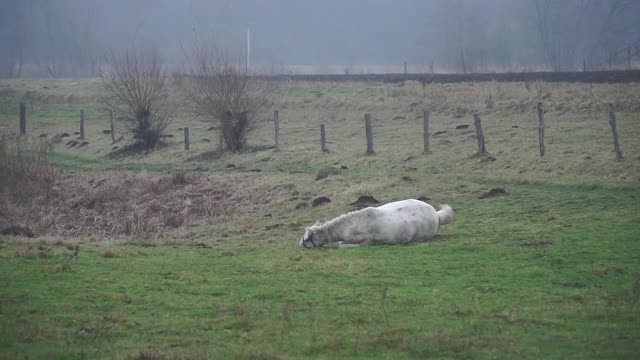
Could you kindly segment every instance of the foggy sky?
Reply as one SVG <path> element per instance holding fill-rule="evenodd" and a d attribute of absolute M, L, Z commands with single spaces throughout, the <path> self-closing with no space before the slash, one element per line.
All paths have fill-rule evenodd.
<path fill-rule="evenodd" d="M 607 62 L 624 62 L 630 48 L 635 60 L 640 54 L 640 1 L 630 0 L 238 0 L 3 0 L 0 5 L 0 66 L 15 68 L 16 63 L 56 66 L 61 74 L 72 73 L 83 64 L 99 63 L 107 51 L 131 48 L 158 48 L 170 64 L 184 62 L 183 49 L 188 49 L 196 38 L 214 38 L 220 46 L 244 54 L 247 27 L 251 29 L 251 62 L 257 66 L 283 68 L 297 64 L 357 66 L 374 65 L 398 65 L 407 60 L 412 66 L 447 68 L 457 71 L 485 71 L 501 67 L 521 67 L 545 65 L 557 70 L 574 70 L 584 63 L 598 67 Z"/>

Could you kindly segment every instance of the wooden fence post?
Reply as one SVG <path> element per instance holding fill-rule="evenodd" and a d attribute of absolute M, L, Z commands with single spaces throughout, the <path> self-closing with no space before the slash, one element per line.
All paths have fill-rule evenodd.
<path fill-rule="evenodd" d="M 424 110 L 423 115 L 423 136 L 424 150 L 425 154 L 431 153 L 430 152 L 430 143 L 429 122 L 429 112 Z"/>
<path fill-rule="evenodd" d="M 189 150 L 190 149 L 189 136 L 189 129 L 188 127 L 184 127 L 183 129 L 184 133 L 184 146 L 185 150 Z"/>
<path fill-rule="evenodd" d="M 275 151 L 279 151 L 279 139 L 280 135 L 279 128 L 279 114 L 278 110 L 274 110 L 274 117 L 275 137 Z"/>
<path fill-rule="evenodd" d="M 115 125 L 114 127 L 113 116 L 113 111 L 111 110 L 109 110 L 110 126 L 111 135 L 112 139 L 112 143 L 114 143 L 116 142 Z"/>
<path fill-rule="evenodd" d="M 85 117 L 84 112 L 82 109 L 80 112 L 80 138 L 83 139 L 85 138 L 85 127 L 84 125 L 85 121 Z"/>
<path fill-rule="evenodd" d="M 328 152 L 327 148 L 326 147 L 326 141 L 325 124 L 321 124 L 320 127 L 320 132 L 321 148 L 321 152 L 326 153 L 324 152 Z"/>
<path fill-rule="evenodd" d="M 538 102 L 537 107 L 538 112 L 539 128 L 539 145 L 540 157 L 544 157 L 545 152 L 544 137 L 544 114 L 541 102 Z"/>
<path fill-rule="evenodd" d="M 25 103 L 20 103 L 20 116 L 19 123 L 20 135 L 22 135 L 26 134 L 26 107 Z"/>
<path fill-rule="evenodd" d="M 374 149 L 373 140 L 373 135 L 371 119 L 369 112 L 364 114 L 365 126 L 366 133 L 367 149 L 367 155 L 371 155 L 375 153 Z"/>
<path fill-rule="evenodd" d="M 609 122 L 612 129 L 614 144 L 614 148 L 616 153 L 616 157 L 619 161 L 623 159 L 621 151 L 619 144 L 617 127 L 613 104 L 609 104 L 608 106 L 609 110 Z"/>
<path fill-rule="evenodd" d="M 474 119 L 474 123 L 477 141 L 478 143 L 478 153 L 484 155 L 487 153 L 485 145 L 485 142 L 483 132 L 481 126 L 481 120 L 478 114 L 473 114 Z"/>

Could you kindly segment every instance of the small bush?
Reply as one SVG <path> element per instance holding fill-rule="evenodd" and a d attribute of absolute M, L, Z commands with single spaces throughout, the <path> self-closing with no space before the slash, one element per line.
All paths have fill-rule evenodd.
<path fill-rule="evenodd" d="M 190 65 L 185 69 L 186 74 L 175 78 L 177 83 L 182 87 L 187 97 L 193 104 L 197 113 L 211 123 L 213 128 L 219 132 L 218 151 L 241 152 L 245 147 L 249 134 L 257 128 L 261 118 L 264 118 L 270 106 L 273 89 L 272 83 L 265 79 L 260 79 L 252 75 L 246 67 L 244 58 L 231 56 L 211 43 L 201 42 L 196 42 L 194 46 L 191 59 L 187 59 Z"/>
<path fill-rule="evenodd" d="M 107 65 L 106 70 L 102 75 L 105 88 L 110 92 L 111 96 L 108 100 L 109 106 L 116 114 L 120 114 L 118 118 L 125 121 L 132 134 L 136 145 L 132 149 L 146 150 L 153 148 L 160 143 L 170 120 L 165 111 L 166 107 L 167 94 L 165 85 L 166 75 L 164 70 L 163 59 L 157 51 L 144 52 L 128 51 L 123 54 L 111 53 L 107 58 Z"/>

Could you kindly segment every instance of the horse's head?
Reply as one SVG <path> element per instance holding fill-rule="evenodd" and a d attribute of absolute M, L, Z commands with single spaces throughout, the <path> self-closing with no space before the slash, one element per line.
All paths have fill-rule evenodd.
<path fill-rule="evenodd" d="M 325 236 L 323 236 L 321 231 L 319 231 L 320 225 L 321 223 L 317 222 L 310 227 L 307 227 L 303 236 L 299 242 L 299 246 L 305 249 L 311 249 L 315 248 L 320 247 L 327 243 L 328 241 Z"/>

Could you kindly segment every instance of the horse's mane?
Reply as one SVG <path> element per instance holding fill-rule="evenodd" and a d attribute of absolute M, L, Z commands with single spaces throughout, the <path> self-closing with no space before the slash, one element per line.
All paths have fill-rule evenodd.
<path fill-rule="evenodd" d="M 355 219 L 370 212 L 375 211 L 375 208 L 369 207 L 364 209 L 352 211 L 341 215 L 334 219 L 328 221 L 321 224 L 315 224 L 309 227 L 309 232 L 314 233 L 320 231 L 324 232 L 327 236 L 329 241 L 334 241 L 336 229 L 341 225 L 348 221 Z"/>

